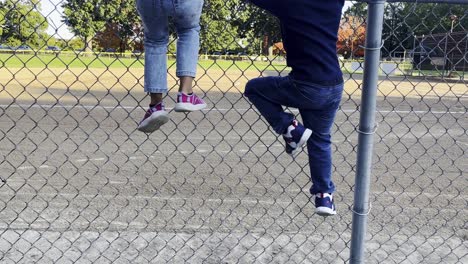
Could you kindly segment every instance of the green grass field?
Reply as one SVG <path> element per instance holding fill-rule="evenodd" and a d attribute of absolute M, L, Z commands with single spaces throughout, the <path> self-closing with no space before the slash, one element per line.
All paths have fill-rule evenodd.
<path fill-rule="evenodd" d="M 126 68 L 131 67 L 142 68 L 144 65 L 143 57 L 138 58 L 134 57 L 120 58 L 111 55 L 91 56 L 79 56 L 75 54 L 20 54 L 4 53 L 0 55 L 0 67 L 13 68 L 42 68 L 46 67 L 51 68 Z M 202 55 L 198 65 L 203 69 L 218 69 L 225 70 L 234 69 L 243 71 L 248 70 L 271 70 L 282 71 L 286 68 L 285 63 L 255 61 L 249 60 L 236 61 L 232 60 L 221 60 L 203 59 Z M 168 67 L 175 67 L 175 59 L 168 59 Z"/>
<path fill-rule="evenodd" d="M 129 54 L 125 57 L 117 57 L 112 54 L 104 53 L 99 56 L 93 55 L 84 56 L 68 52 L 61 54 L 55 54 L 51 53 L 47 54 L 43 53 L 42 54 L 0 53 L 0 67 L 11 68 L 99 68 L 103 69 L 110 68 L 114 69 L 123 68 L 144 68 L 144 56 L 140 56 L 139 58 L 133 57 Z M 202 54 L 198 63 L 200 68 L 205 70 L 212 69 L 216 69 L 225 71 L 230 70 L 245 71 L 249 70 L 258 71 L 263 71 L 267 70 L 281 72 L 287 69 L 285 62 L 280 63 L 275 61 L 259 61 L 247 59 L 239 60 L 217 59 L 219 60 L 207 59 Z M 168 61 L 168 67 L 175 67 L 175 60 L 171 57 Z M 343 68 L 343 73 L 350 73 L 348 69 Z"/>
<path fill-rule="evenodd" d="M 0 53 L 0 68 L 54 68 L 58 69 L 71 68 L 96 68 L 105 69 L 110 68 L 114 69 L 137 68 L 144 68 L 144 56 L 136 57 L 129 54 L 119 57 L 112 53 L 90 54 L 86 56 L 68 52 L 58 54 L 41 52 L 35 54 L 30 51 L 22 53 L 20 52 L 15 53 Z M 219 70 L 226 71 L 230 70 L 241 71 L 252 71 L 261 72 L 267 70 L 281 72 L 288 69 L 284 62 L 272 61 L 262 61 L 252 60 L 246 57 L 242 60 L 230 60 L 225 58 L 214 60 L 210 55 L 206 60 L 204 55 L 200 55 L 199 68 L 202 70 Z M 409 71 L 413 67 L 409 62 L 404 62 L 399 64 L 399 70 L 404 71 L 413 76 L 442 76 L 443 73 L 439 71 Z M 350 66 L 351 61 L 346 61 L 342 66 L 343 73 L 348 74 L 352 73 L 357 74 L 362 74 L 362 70 L 355 71 L 351 71 Z M 168 67 L 175 68 L 175 60 L 171 57 L 168 61 Z M 397 75 L 403 74 L 398 71 Z"/>

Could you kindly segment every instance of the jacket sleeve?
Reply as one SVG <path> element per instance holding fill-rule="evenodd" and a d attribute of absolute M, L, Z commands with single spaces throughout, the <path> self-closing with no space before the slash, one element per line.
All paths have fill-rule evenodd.
<path fill-rule="evenodd" d="M 281 7 L 281 1 L 275 0 L 249 0 L 250 2 L 259 7 L 268 11 L 274 15 L 277 16 L 279 16 L 281 12 L 280 13 Z"/>

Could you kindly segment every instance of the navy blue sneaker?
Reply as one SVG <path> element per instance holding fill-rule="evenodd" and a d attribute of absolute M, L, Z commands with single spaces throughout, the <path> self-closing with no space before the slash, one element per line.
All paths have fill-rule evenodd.
<path fill-rule="evenodd" d="M 317 193 L 315 196 L 315 200 L 316 212 L 318 215 L 325 216 L 329 216 L 336 215 L 336 210 L 333 198 L 333 195 L 329 193 Z"/>
<path fill-rule="evenodd" d="M 312 130 L 306 128 L 296 120 L 293 120 L 293 121 L 289 127 L 288 127 L 286 132 L 287 133 L 283 134 L 283 137 L 286 142 L 286 147 L 285 149 L 287 153 L 293 156 L 297 153 L 308 140 L 312 134 Z"/>

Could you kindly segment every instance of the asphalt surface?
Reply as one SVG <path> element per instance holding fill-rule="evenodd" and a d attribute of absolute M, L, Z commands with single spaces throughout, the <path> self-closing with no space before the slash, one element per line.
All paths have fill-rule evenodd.
<path fill-rule="evenodd" d="M 334 128 L 334 180 L 337 187 L 336 199 L 338 216 L 326 218 L 315 215 L 308 191 L 310 187 L 306 150 L 293 159 L 284 153 L 284 144 L 271 130 L 239 92 L 222 92 L 210 91 L 204 95 L 209 107 L 205 111 L 187 114 L 170 112 L 171 122 L 149 136 L 135 130 L 144 113 L 143 92 L 90 90 L 67 92 L 50 89 L 47 96 L 32 100 L 25 98 L 15 101 L 0 97 L 0 176 L 5 181 L 0 188 L 0 258 L 2 263 L 250 263 L 342 263 L 349 259 L 353 197 L 359 118 L 359 97 L 345 94 Z M 465 94 L 438 98 L 427 96 L 405 98 L 388 96 L 378 98 L 377 130 L 376 134 L 366 255 L 369 263 L 468 263 L 467 155 L 468 137 L 468 99 Z M 169 110 L 173 105 L 174 92 L 166 100 Z"/>

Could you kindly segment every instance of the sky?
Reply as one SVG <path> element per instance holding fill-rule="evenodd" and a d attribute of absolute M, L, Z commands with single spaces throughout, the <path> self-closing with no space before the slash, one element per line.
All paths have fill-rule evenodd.
<path fill-rule="evenodd" d="M 49 23 L 49 27 L 47 31 L 48 34 L 53 35 L 58 38 L 66 39 L 70 39 L 74 36 L 69 30 L 67 26 L 63 24 L 62 20 L 63 12 L 62 3 L 66 0 L 40 0 L 42 9 L 41 12 L 47 18 Z M 350 2 L 346 2 L 343 11 L 347 9 L 347 8 L 353 4 Z"/>
<path fill-rule="evenodd" d="M 61 6 L 64 0 L 41 0 L 41 12 L 47 19 L 49 23 L 49 27 L 47 31 L 48 34 L 53 35 L 58 38 L 70 39 L 74 36 L 69 30 L 67 26 L 63 24 L 62 19 L 63 13 L 63 9 Z"/>

